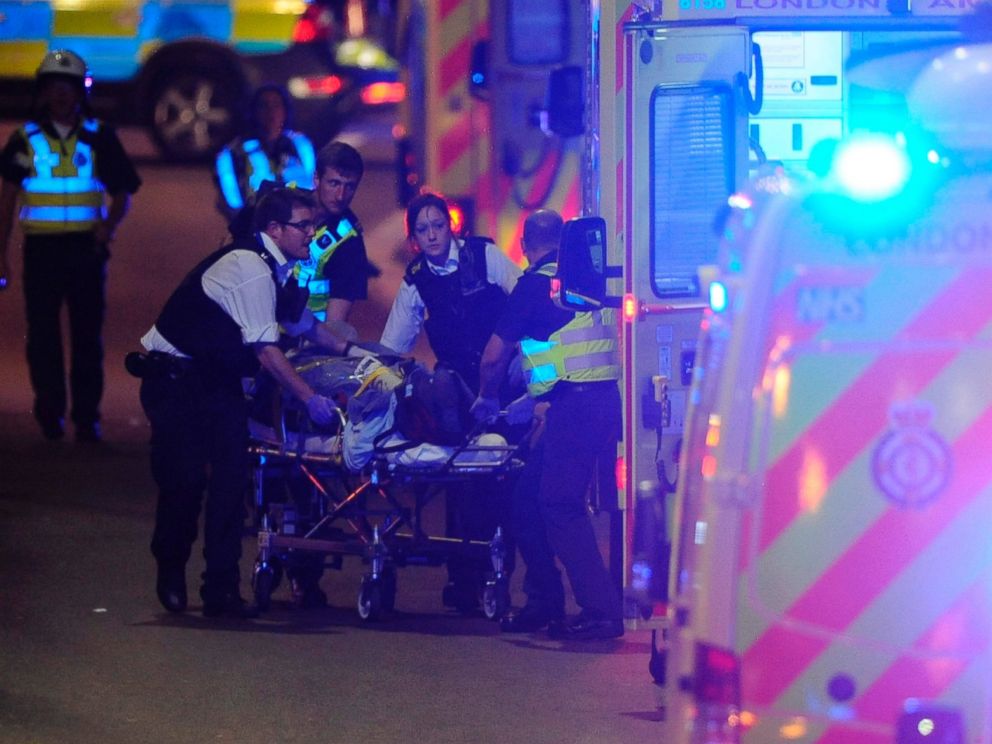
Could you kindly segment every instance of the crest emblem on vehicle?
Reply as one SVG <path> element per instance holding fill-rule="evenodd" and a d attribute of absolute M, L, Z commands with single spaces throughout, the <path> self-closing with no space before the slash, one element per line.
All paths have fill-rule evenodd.
<path fill-rule="evenodd" d="M 876 485 L 888 500 L 901 508 L 918 508 L 924 506 L 937 498 L 949 482 L 952 470 L 952 453 L 946 442 L 932 427 L 934 407 L 920 400 L 894 405 L 889 412 L 890 428 L 880 439 L 872 455 L 872 474 Z"/>

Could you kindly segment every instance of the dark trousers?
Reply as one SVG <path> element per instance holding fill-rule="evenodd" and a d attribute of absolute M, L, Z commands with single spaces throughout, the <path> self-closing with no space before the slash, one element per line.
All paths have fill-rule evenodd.
<path fill-rule="evenodd" d="M 223 385 L 207 385 L 198 373 L 190 372 L 176 379 L 166 376 L 142 380 L 141 402 L 151 424 L 151 467 L 159 492 L 151 551 L 161 566 L 178 569 L 186 564 L 197 535 L 197 522 L 205 490 L 204 529 L 204 599 L 236 590 L 238 584 L 245 495 L 249 480 L 247 408 L 239 381 L 231 381 Z"/>
<path fill-rule="evenodd" d="M 107 254 L 104 247 L 96 244 L 88 232 L 58 235 L 27 235 L 24 246 L 24 288 L 27 324 L 27 358 L 31 382 L 35 396 L 34 415 L 42 423 L 52 423 L 65 417 L 67 402 L 61 323 L 61 310 L 64 303 L 68 310 L 71 355 L 70 380 L 72 409 L 71 418 L 79 426 L 93 425 L 100 420 L 99 406 L 104 388 L 102 330 L 105 311 L 105 283 Z"/>
<path fill-rule="evenodd" d="M 556 555 L 566 572 L 577 603 L 584 612 L 598 619 L 622 619 L 620 591 L 611 578 L 599 550 L 587 507 L 586 494 L 593 477 L 596 459 L 602 457 L 614 458 L 620 430 L 620 399 L 614 383 L 598 383 L 584 386 L 560 385 L 547 413 L 544 433 L 531 455 L 514 491 L 514 525 L 517 544 L 526 567 L 524 590 L 528 596 L 528 604 L 552 614 L 564 614 L 564 593 L 560 574 L 555 563 Z"/>
<path fill-rule="evenodd" d="M 509 526 L 509 490 L 511 482 L 507 479 L 495 480 L 477 478 L 446 485 L 445 491 L 446 537 L 484 541 L 492 541 L 497 527 L 502 527 L 504 545 L 507 551 L 504 566 L 505 573 L 512 573 L 514 565 L 513 546 Z M 485 574 L 493 570 L 489 554 L 475 549 L 473 557 L 455 554 L 447 561 L 449 582 L 475 588 L 479 586 Z"/>

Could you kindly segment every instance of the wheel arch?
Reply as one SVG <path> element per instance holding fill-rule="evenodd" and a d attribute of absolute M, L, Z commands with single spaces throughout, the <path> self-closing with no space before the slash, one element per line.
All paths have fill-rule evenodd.
<path fill-rule="evenodd" d="M 227 76 L 239 86 L 239 98 L 243 99 L 247 92 L 248 82 L 244 64 L 237 52 L 227 45 L 208 39 L 191 39 L 167 43 L 158 48 L 143 64 L 137 82 L 137 96 L 144 124 L 151 124 L 151 107 L 153 93 L 157 84 L 179 69 L 198 69 L 211 70 Z"/>
<path fill-rule="evenodd" d="M 222 144 L 241 131 L 245 120 L 245 106 L 248 90 L 246 67 L 238 54 L 227 45 L 203 38 L 197 38 L 170 43 L 156 50 L 145 63 L 140 74 L 135 104 L 139 113 L 138 120 L 148 129 L 160 152 L 169 159 L 188 162 L 205 161 L 212 157 Z M 172 141 L 160 131 L 157 123 L 156 108 L 160 93 L 179 81 L 192 79 L 210 79 L 216 84 L 223 102 L 222 108 L 228 112 L 227 123 L 211 139 L 209 145 L 190 148 Z"/>

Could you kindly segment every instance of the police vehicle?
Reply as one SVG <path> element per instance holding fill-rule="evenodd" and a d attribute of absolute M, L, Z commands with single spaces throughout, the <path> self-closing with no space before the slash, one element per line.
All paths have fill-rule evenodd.
<path fill-rule="evenodd" d="M 65 48 L 78 52 L 88 63 L 93 79 L 90 100 L 95 113 L 117 124 L 145 124 L 164 156 L 176 162 L 209 158 L 241 129 L 244 100 L 251 89 L 268 82 L 286 86 L 293 100 L 295 127 L 307 133 L 317 145 L 327 141 L 360 107 L 395 100 L 396 61 L 365 33 L 361 24 L 346 25 L 350 3 L 310 2 L 303 0 L 79 0 L 75 3 L 44 0 L 0 0 L 0 109 L 5 117 L 26 118 L 31 112 L 35 72 L 47 50 Z"/>

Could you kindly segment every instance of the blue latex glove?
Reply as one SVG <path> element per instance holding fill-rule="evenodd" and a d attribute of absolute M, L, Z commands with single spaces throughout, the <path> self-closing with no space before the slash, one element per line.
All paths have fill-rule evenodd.
<path fill-rule="evenodd" d="M 307 400 L 306 405 L 307 411 L 310 419 L 319 425 L 326 426 L 334 422 L 337 418 L 336 413 L 337 408 L 332 400 L 324 396 L 318 394 L 314 394 Z"/>
<path fill-rule="evenodd" d="M 480 395 L 471 406 L 470 411 L 477 422 L 488 421 L 497 417 L 500 410 L 499 402 L 497 399 L 484 397 Z"/>
<path fill-rule="evenodd" d="M 535 399 L 528 394 L 524 394 L 510 403 L 507 408 L 506 417 L 507 424 L 515 425 L 526 424 L 530 423 L 533 417 L 536 403 Z"/>

